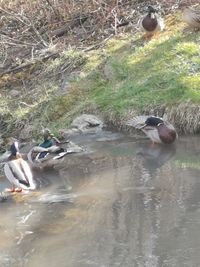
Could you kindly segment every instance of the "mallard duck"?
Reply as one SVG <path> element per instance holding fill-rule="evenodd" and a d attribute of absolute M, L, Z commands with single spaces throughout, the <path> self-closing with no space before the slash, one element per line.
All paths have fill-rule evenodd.
<path fill-rule="evenodd" d="M 65 155 L 70 154 L 70 151 L 66 151 L 58 146 L 53 145 L 52 147 L 46 148 L 38 146 L 33 147 L 28 153 L 27 156 L 29 163 L 34 167 L 42 167 L 54 165 L 55 161 L 64 157 Z"/>
<path fill-rule="evenodd" d="M 188 7 L 183 10 L 183 19 L 189 26 L 189 27 L 193 28 L 200 29 L 200 9 L 189 7 Z"/>
<path fill-rule="evenodd" d="M 12 192 L 20 192 L 24 189 L 25 190 L 33 190 L 37 187 L 36 186 L 34 182 L 32 173 L 28 163 L 22 158 L 20 153 L 19 152 L 19 146 L 18 142 L 15 142 L 11 145 L 10 150 L 11 154 L 9 155 L 8 160 L 5 164 L 4 167 L 4 171 L 5 175 L 12 185 L 12 189 L 7 189 L 7 191 Z"/>
<path fill-rule="evenodd" d="M 139 19 L 138 24 L 138 28 L 146 33 L 146 36 L 151 36 L 157 32 L 161 31 L 163 30 L 165 26 L 164 21 L 161 17 L 157 12 L 158 11 L 151 6 L 148 6 L 148 12 L 146 15 Z"/>
<path fill-rule="evenodd" d="M 132 126 L 143 131 L 151 140 L 153 143 L 157 143 L 170 144 L 174 142 L 178 136 L 175 129 L 173 125 L 161 118 L 153 116 L 138 116 L 133 119 L 128 121 L 126 125 Z"/>

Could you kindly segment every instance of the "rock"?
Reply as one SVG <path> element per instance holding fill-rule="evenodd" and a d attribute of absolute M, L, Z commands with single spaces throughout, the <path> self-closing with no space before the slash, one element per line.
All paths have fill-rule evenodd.
<path fill-rule="evenodd" d="M 21 93 L 20 91 L 16 90 L 14 90 L 14 89 L 10 91 L 9 94 L 11 97 L 19 97 Z"/>
<path fill-rule="evenodd" d="M 70 137 L 75 136 L 80 134 L 95 133 L 101 131 L 104 125 L 101 119 L 100 120 L 97 116 L 88 114 L 84 114 L 74 119 L 71 125 L 72 125 L 72 128 L 68 129 L 63 129 L 60 131 L 60 135 L 64 138 L 67 139 Z"/>
<path fill-rule="evenodd" d="M 104 67 L 104 71 L 103 69 L 104 73 L 105 76 L 107 78 L 105 79 L 112 80 L 115 74 L 114 73 L 113 68 L 109 65 L 106 64 Z"/>
<path fill-rule="evenodd" d="M 80 116 L 73 120 L 72 125 L 74 127 L 78 129 L 83 133 L 95 133 L 103 128 L 103 124 L 102 120 L 97 117 L 98 116 L 88 114 L 84 114 Z"/>

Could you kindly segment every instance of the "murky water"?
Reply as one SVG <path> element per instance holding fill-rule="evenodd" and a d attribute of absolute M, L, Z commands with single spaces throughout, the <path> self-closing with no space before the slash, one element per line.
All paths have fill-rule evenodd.
<path fill-rule="evenodd" d="M 40 190 L 24 195 L 18 194 L 13 199 L 0 203 L 0 266 L 5 267 L 96 267 L 112 267 L 116 266 L 125 267 L 195 267 L 200 266 L 200 177 L 199 173 L 200 163 L 200 146 L 198 137 L 188 137 L 180 138 L 175 146 L 170 147 L 156 146 L 152 147 L 147 140 L 139 140 L 107 133 L 103 136 L 82 139 L 88 152 L 81 155 L 71 155 L 65 158 L 61 167 L 56 170 L 36 174 L 37 180 L 41 186 Z M 7 184 L 3 178 L 0 183 L 1 191 Z"/>

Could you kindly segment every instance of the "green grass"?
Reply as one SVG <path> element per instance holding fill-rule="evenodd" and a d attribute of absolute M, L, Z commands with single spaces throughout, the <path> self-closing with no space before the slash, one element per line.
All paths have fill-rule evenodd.
<path fill-rule="evenodd" d="M 108 82 L 104 77 L 100 70 L 98 80 L 96 72 L 93 78 L 90 82 L 89 99 L 94 102 L 104 111 L 113 111 L 119 113 L 124 113 L 130 109 L 134 109 L 140 112 L 148 106 L 167 105 L 171 105 L 180 103 L 189 100 L 200 103 L 200 91 L 199 86 L 200 78 L 199 55 L 198 34 L 186 34 L 177 33 L 176 35 L 151 41 L 145 45 L 134 50 L 130 48 L 120 53 L 120 57 L 118 56 L 116 50 L 106 63 L 113 71 L 113 76 Z"/>

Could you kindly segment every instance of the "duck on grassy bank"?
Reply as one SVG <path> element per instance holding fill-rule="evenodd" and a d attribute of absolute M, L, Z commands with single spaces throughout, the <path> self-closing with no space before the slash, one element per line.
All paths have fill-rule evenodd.
<path fill-rule="evenodd" d="M 164 21 L 162 17 L 159 15 L 157 10 L 151 6 L 148 6 L 148 13 L 144 16 L 139 19 L 138 23 L 138 27 L 141 31 L 145 32 L 144 38 L 152 37 L 154 34 L 160 31 L 163 31 L 165 27 Z"/>

